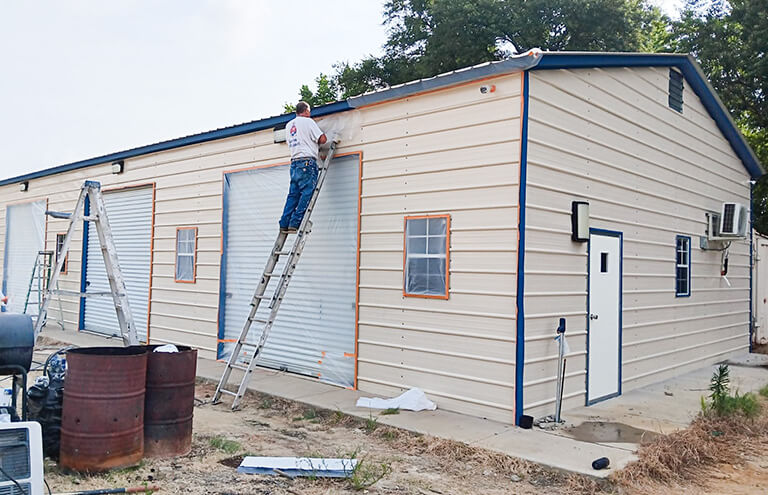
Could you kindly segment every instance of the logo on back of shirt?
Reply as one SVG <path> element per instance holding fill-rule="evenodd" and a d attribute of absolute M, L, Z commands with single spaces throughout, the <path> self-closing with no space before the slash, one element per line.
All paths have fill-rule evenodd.
<path fill-rule="evenodd" d="M 296 136 L 297 132 L 297 129 L 295 124 L 293 124 L 290 129 L 290 131 L 289 131 L 291 136 Z"/>

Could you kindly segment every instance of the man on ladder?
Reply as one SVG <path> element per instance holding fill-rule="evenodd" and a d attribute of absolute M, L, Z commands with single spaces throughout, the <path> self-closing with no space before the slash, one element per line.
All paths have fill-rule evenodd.
<path fill-rule="evenodd" d="M 312 227 L 311 216 L 335 152 L 337 137 L 328 138 L 310 117 L 309 104 L 300 101 L 297 105 L 297 117 L 286 125 L 287 140 L 291 153 L 291 178 L 290 189 L 282 217 L 279 222 L 280 230 L 250 304 L 251 308 L 239 337 L 232 348 L 226 367 L 213 398 L 213 403 L 218 403 L 224 394 L 233 396 L 232 408 L 236 409 L 246 390 L 249 378 L 266 342 Z M 226 389 L 232 373 L 236 368 L 244 373 L 239 386 L 236 390 Z M 319 146 L 329 142 L 329 148 L 322 165 L 318 169 Z M 261 328 L 257 342 L 249 341 L 248 335 L 254 322 Z M 289 234 L 296 234 L 290 248 L 284 249 Z M 278 261 L 282 256 L 285 261 L 281 273 L 276 269 Z M 268 314 L 257 314 L 263 300 Z M 247 365 L 240 365 L 239 360 L 250 353 Z M 254 350 L 249 353 L 244 350 L 245 345 Z M 268 286 L 271 293 L 267 294 Z M 273 276 L 276 282 L 272 284 Z"/>
<path fill-rule="evenodd" d="M 301 101 L 296 106 L 296 117 L 286 125 L 286 138 L 291 154 L 290 179 L 290 188 L 282 216 L 279 222 L 281 232 L 288 233 L 296 233 L 309 203 L 317 183 L 318 175 L 318 168 L 317 163 L 319 152 L 319 146 L 327 143 L 327 137 L 312 118 L 310 119 L 311 109 L 308 103 Z"/>

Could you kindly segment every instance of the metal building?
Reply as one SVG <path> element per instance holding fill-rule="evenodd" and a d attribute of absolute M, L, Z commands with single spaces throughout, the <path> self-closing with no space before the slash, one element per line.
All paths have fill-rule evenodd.
<path fill-rule="evenodd" d="M 559 318 L 567 318 L 570 349 L 565 378 L 565 407 L 609 399 L 627 390 L 748 351 L 751 331 L 750 236 L 714 242 L 709 220 L 727 203 L 750 205 L 750 182 L 764 171 L 691 56 L 680 55 L 531 52 L 502 62 L 489 63 L 329 104 L 312 111 L 322 128 L 340 130 L 343 139 L 315 213 L 315 227 L 264 354 L 264 365 L 377 394 L 394 394 L 413 385 L 423 388 L 442 408 L 512 423 L 524 413 L 539 416 L 552 411 L 557 377 L 557 347 L 552 337 Z M 136 320 L 149 342 L 193 345 L 207 358 L 226 358 L 246 312 L 247 302 L 277 229 L 277 219 L 288 185 L 287 147 L 279 139 L 280 129 L 292 116 L 282 115 L 70 164 L 0 181 L 3 288 L 14 311 L 22 304 L 36 249 L 53 249 L 67 222 L 44 217 L 44 210 L 71 209 L 83 179 L 101 180 Z M 95 291 L 106 281 L 90 234 L 79 230 L 61 284 L 64 289 Z M 86 298 L 64 301 L 67 327 L 104 335 L 117 331 L 110 308 Z M 574 204 L 589 203 L 588 217 L 572 223 Z M 582 242 L 573 240 L 577 226 L 589 228 Z M 722 277 L 724 255 L 727 244 L 728 272 Z"/>

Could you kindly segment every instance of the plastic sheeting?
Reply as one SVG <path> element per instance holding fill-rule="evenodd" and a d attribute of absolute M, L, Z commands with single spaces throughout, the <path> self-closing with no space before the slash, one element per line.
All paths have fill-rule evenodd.
<path fill-rule="evenodd" d="M 115 243 L 119 264 L 125 281 L 129 303 L 140 341 L 146 341 L 147 333 L 151 251 L 153 204 L 153 189 L 148 187 L 104 193 L 104 198 L 108 219 Z M 120 335 L 120 329 L 112 296 L 86 298 L 84 320 L 84 326 L 86 330 L 105 335 Z M 106 273 L 100 242 L 94 225 L 90 225 L 88 233 L 88 246 L 86 272 L 86 292 L 111 292 Z"/>
<path fill-rule="evenodd" d="M 430 295 L 443 296 L 446 292 L 446 280 L 447 268 L 446 263 L 447 237 L 447 217 L 432 217 L 430 218 L 418 218 L 408 219 L 406 225 L 406 257 L 405 292 L 409 294 Z"/>
<path fill-rule="evenodd" d="M 436 404 L 427 398 L 424 392 L 418 388 L 413 388 L 396 397 L 388 399 L 376 398 L 359 398 L 355 406 L 376 409 L 399 409 L 415 411 L 430 410 L 437 410 Z"/>
<path fill-rule="evenodd" d="M 45 220 L 46 201 L 40 201 L 6 206 L 6 237 L 4 259 L 3 291 L 8 298 L 6 311 L 18 313 L 24 312 L 25 302 L 38 252 L 45 249 Z M 30 293 L 28 313 L 36 314 L 39 294 Z"/>
<path fill-rule="evenodd" d="M 358 213 L 359 163 L 357 155 L 334 159 L 312 216 L 313 228 L 258 363 L 265 366 L 317 377 L 328 382 L 350 387 L 354 380 L 357 229 Z M 227 174 L 225 180 L 225 202 L 224 319 L 219 358 L 229 358 L 234 340 L 238 338 L 250 308 L 250 302 L 278 232 L 278 221 L 284 205 L 289 183 L 289 165 L 284 165 Z M 261 326 L 254 324 L 249 335 L 249 343 L 255 343 L 259 339 Z M 267 304 L 262 304 L 256 318 L 265 318 L 268 314 Z M 274 276 L 265 294 L 272 293 L 279 277 Z M 273 271 L 281 273 L 286 256 Z M 254 348 L 245 346 L 247 360 Z"/>
<path fill-rule="evenodd" d="M 177 281 L 194 281 L 195 275 L 194 271 L 196 242 L 196 230 L 189 228 L 177 230 L 176 247 L 176 272 L 175 277 Z"/>

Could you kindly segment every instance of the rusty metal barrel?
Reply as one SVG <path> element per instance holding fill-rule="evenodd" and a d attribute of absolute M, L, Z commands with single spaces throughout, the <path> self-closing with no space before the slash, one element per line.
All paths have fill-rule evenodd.
<path fill-rule="evenodd" d="M 131 466 L 140 462 L 144 453 L 144 410 L 147 363 L 147 349 L 142 347 L 94 347 L 74 349 L 67 352 L 67 371 L 63 401 L 60 457 L 60 464 L 63 468 L 87 472 L 96 472 Z"/>
<path fill-rule="evenodd" d="M 182 455 L 191 451 L 197 354 L 197 350 L 186 346 L 176 346 L 179 352 L 153 352 L 159 345 L 149 345 L 148 352 L 144 429 L 144 441 L 145 455 L 149 457 L 169 457 Z"/>

